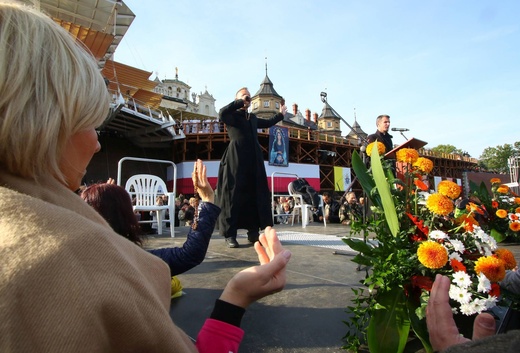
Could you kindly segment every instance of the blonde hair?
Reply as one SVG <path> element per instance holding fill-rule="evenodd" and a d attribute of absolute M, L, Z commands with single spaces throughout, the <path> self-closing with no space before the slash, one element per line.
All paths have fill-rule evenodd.
<path fill-rule="evenodd" d="M 26 6 L 13 3 L 0 3 L 0 163 L 10 172 L 26 178 L 36 179 L 40 176 L 50 174 L 62 181 L 66 180 L 59 168 L 59 161 L 65 145 L 71 136 L 80 131 L 101 125 L 107 116 L 109 105 L 109 96 L 102 76 L 95 60 L 73 37 L 46 15 Z"/>

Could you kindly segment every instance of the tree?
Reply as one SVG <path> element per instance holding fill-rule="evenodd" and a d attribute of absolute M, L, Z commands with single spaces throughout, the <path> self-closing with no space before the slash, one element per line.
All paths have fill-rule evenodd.
<path fill-rule="evenodd" d="M 442 144 L 432 148 L 431 150 L 438 153 L 457 154 L 461 154 L 459 155 L 465 154 L 465 152 L 461 150 L 450 144 Z"/>
<path fill-rule="evenodd" d="M 494 171 L 501 173 L 509 173 L 508 161 L 509 157 L 514 156 L 520 156 L 520 142 L 515 142 L 514 145 L 508 144 L 501 145 L 494 147 L 488 147 L 484 149 L 480 158 L 480 165 L 486 169 Z"/>

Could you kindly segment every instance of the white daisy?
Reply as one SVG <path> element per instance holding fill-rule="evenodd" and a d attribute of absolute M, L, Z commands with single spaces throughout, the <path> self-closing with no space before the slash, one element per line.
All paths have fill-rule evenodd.
<path fill-rule="evenodd" d="M 482 273 L 481 272 L 478 276 L 478 282 L 479 280 L 477 291 L 483 293 L 488 293 L 491 289 L 491 284 L 488 278 Z"/>
<path fill-rule="evenodd" d="M 458 271 L 454 273 L 452 282 L 458 286 L 462 288 L 468 288 L 472 283 L 471 279 L 469 275 L 463 271 Z"/>
<path fill-rule="evenodd" d="M 459 287 L 455 285 L 451 285 L 449 291 L 449 297 L 454 300 L 462 304 L 466 304 L 470 302 L 472 298 L 471 294 L 467 289 Z"/>
<path fill-rule="evenodd" d="M 435 231 L 431 231 L 428 235 L 430 239 L 444 239 L 448 238 L 447 234 L 445 232 L 438 230 L 433 230 Z"/>
<path fill-rule="evenodd" d="M 465 250 L 465 247 L 463 243 L 459 240 L 454 239 L 450 239 L 449 241 L 452 245 L 453 246 L 455 251 L 457 251 L 461 253 Z"/>
<path fill-rule="evenodd" d="M 456 260 L 460 262 L 464 261 L 463 260 L 459 253 L 457 252 L 451 252 L 453 253 L 449 254 L 449 260 L 455 259 Z"/>

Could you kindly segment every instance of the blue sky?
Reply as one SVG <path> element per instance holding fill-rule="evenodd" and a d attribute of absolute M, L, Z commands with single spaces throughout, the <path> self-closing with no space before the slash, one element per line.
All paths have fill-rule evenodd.
<path fill-rule="evenodd" d="M 381 114 L 391 115 L 391 126 L 411 129 L 404 135 L 427 141 L 429 149 L 440 144 L 452 144 L 478 158 L 485 148 L 520 141 L 517 116 L 520 105 L 520 1 L 472 0 L 398 0 L 394 1 L 310 0 L 250 1 L 123 0 L 137 16 L 115 53 L 114 60 L 139 68 L 157 73 L 160 79 L 175 77 L 175 66 L 179 71 L 179 79 L 190 85 L 192 92 L 201 93 L 206 89 L 215 97 L 217 111 L 232 100 L 237 89 L 246 85 L 254 95 L 265 76 L 266 56 L 268 65 L 268 74 L 277 92 L 285 98 L 290 110 L 295 102 L 303 113 L 308 108 L 320 115 L 323 105 L 320 100 L 320 91 L 327 91 L 329 104 L 352 125 L 355 111 L 358 122 L 367 134 L 375 131 L 375 118 Z M 406 140 L 396 131 L 393 143 L 401 143 Z M 348 128 L 342 123 L 342 134 L 348 134 Z"/>

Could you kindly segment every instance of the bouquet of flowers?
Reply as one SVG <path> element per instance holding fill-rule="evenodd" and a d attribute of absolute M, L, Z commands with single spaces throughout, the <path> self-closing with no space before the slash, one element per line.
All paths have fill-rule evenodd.
<path fill-rule="evenodd" d="M 356 297 L 346 311 L 352 316 L 345 323 L 349 329 L 344 338 L 346 344 L 343 348 L 356 352 L 362 343 L 367 342 L 370 352 L 403 352 L 411 329 L 421 341 L 427 353 L 431 352 L 425 318 L 425 310 L 435 275 L 439 273 L 451 278 L 450 296 L 454 313 L 473 315 L 496 306 L 501 295 L 498 283 L 505 277 L 505 271 L 516 267 L 515 258 L 509 250 L 498 248 L 496 239 L 490 235 L 485 225 L 478 222 L 486 215 L 483 206 L 469 200 L 462 205 L 461 188 L 454 182 L 442 181 L 434 194 L 425 182 L 433 167 L 433 162 L 418 155 L 417 151 L 404 148 L 398 151 L 396 157 L 404 174 L 401 179 L 395 178 L 391 162 L 380 158 L 384 151 L 384 145 L 377 141 L 367 146 L 367 153 L 371 158 L 371 168 L 367 169 L 359 155 L 354 153 L 352 163 L 356 175 L 371 202 L 371 215 L 366 223 L 355 222 L 352 227 L 353 234 L 363 234 L 364 240 L 349 238 L 343 239 L 350 247 L 360 253 L 352 260 L 371 269 L 360 288 L 353 289 Z"/>
<path fill-rule="evenodd" d="M 520 197 L 511 191 L 507 185 L 502 184 L 500 179 L 496 178 L 491 178 L 491 194 L 483 183 L 479 186 L 471 184 L 471 198 L 481 205 L 480 206 L 483 212 L 481 223 L 490 229 L 490 234 L 499 242 L 507 239 L 516 241 L 520 240 Z"/>

